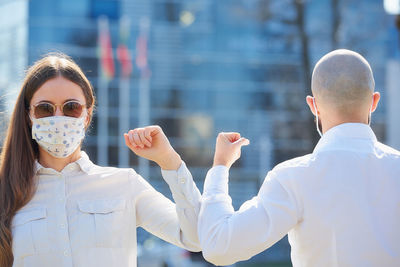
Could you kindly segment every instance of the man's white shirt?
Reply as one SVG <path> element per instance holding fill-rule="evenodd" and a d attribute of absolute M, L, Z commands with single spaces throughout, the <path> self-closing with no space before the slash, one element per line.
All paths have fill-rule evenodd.
<path fill-rule="evenodd" d="M 347 123 L 334 127 L 325 133 L 311 154 L 281 163 L 269 172 L 257 196 L 246 202 L 235 213 L 228 192 L 228 168 L 221 166 L 214 167 L 207 173 L 199 219 L 199 239 L 206 259 L 217 265 L 227 265 L 242 260 L 246 260 L 268 248 L 287 234 L 289 238 L 293 266 L 400 266 L 400 152 L 378 142 L 371 128 L 367 124 Z"/>

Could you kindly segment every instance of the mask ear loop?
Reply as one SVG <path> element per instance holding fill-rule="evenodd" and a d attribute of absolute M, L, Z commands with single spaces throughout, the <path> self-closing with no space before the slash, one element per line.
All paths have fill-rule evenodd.
<path fill-rule="evenodd" d="M 317 132 L 319 133 L 320 137 L 322 137 L 322 133 L 319 128 L 318 119 L 318 113 L 315 102 L 315 98 L 313 96 L 313 104 L 315 111 L 316 120 L 316 124 Z"/>
<path fill-rule="evenodd" d="M 372 110 L 373 102 L 372 105 L 370 107 L 369 112 L 368 123 L 369 127 L 371 124 Z M 373 100 L 374 102 L 374 97 Z"/>

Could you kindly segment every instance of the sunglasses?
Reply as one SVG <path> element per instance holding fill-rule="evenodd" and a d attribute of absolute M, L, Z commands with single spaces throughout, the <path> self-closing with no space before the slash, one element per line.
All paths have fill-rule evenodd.
<path fill-rule="evenodd" d="M 30 106 L 33 111 L 34 117 L 37 119 L 47 117 L 54 116 L 56 111 L 57 107 L 61 107 L 61 110 L 65 117 L 66 116 L 70 117 L 79 118 L 82 114 L 83 110 L 86 105 L 81 103 L 77 101 L 72 100 L 66 102 L 62 104 L 54 104 L 47 102 L 41 102 L 37 104 Z"/>

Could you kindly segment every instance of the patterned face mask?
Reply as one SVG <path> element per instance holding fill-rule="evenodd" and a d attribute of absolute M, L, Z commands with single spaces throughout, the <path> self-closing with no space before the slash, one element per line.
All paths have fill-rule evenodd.
<path fill-rule="evenodd" d="M 56 158 L 65 158 L 72 154 L 79 146 L 85 135 L 85 123 L 86 116 L 78 118 L 63 116 L 52 116 L 38 119 L 32 118 L 32 137 L 43 149 Z"/>

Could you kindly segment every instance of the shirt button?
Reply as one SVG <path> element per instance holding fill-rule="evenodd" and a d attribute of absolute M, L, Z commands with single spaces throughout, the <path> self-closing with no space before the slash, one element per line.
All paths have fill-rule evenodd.
<path fill-rule="evenodd" d="M 62 229 L 65 228 L 65 224 L 61 223 L 60 226 Z"/>
<path fill-rule="evenodd" d="M 186 182 L 185 178 L 181 178 L 180 181 L 180 183 L 184 184 Z"/>
<path fill-rule="evenodd" d="M 63 254 L 65 255 L 63 256 L 68 256 L 68 250 L 64 250 Z"/>

